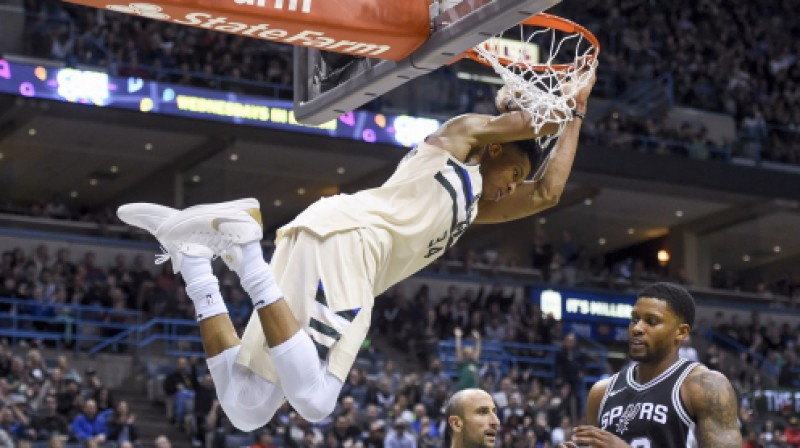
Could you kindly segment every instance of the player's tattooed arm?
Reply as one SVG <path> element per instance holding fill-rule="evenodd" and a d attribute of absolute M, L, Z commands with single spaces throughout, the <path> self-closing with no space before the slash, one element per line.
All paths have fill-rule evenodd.
<path fill-rule="evenodd" d="M 728 379 L 719 372 L 709 370 L 702 367 L 688 376 L 684 385 L 687 393 L 683 395 L 689 403 L 697 423 L 696 434 L 700 448 L 740 448 L 743 444 L 737 416 L 738 404 L 736 395 Z"/>

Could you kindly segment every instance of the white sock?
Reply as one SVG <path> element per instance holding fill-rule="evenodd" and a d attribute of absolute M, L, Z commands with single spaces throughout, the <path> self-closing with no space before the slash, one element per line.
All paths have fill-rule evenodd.
<path fill-rule="evenodd" d="M 264 259 L 262 249 L 259 241 L 253 241 L 242 246 L 243 258 L 241 265 L 236 271 L 240 278 L 241 285 L 250 297 L 256 310 L 269 305 L 283 297 L 283 294 L 276 282 L 273 274 L 269 266 Z"/>
<path fill-rule="evenodd" d="M 213 274 L 210 260 L 200 257 L 184 256 L 181 265 L 181 272 L 186 283 L 186 292 L 193 302 L 195 307 L 196 315 L 196 319 L 200 321 L 221 314 L 228 313 L 227 308 L 222 298 L 219 288 L 219 283 L 217 279 Z"/>

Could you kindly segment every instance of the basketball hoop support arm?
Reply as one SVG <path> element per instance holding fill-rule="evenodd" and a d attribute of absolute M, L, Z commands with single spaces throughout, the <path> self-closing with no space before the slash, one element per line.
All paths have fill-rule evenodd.
<path fill-rule="evenodd" d="M 294 98 L 294 115 L 298 122 L 313 125 L 318 125 L 332 120 L 417 77 L 427 74 L 452 61 L 469 49 L 498 33 L 515 25 L 530 17 L 555 5 L 562 0 L 464 0 L 462 3 L 442 13 L 439 17 L 453 17 L 456 10 L 483 3 L 454 22 L 433 32 L 428 40 L 409 56 L 401 61 L 366 59 L 358 60 L 358 73 L 345 81 L 326 91 L 313 95 L 315 88 L 313 84 L 314 74 L 308 72 L 314 68 L 313 58 L 318 56 L 318 51 L 303 47 L 295 47 L 294 62 L 295 89 Z"/>

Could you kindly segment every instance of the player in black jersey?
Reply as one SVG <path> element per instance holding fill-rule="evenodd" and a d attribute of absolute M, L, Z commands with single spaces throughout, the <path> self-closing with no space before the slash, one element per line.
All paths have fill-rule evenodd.
<path fill-rule="evenodd" d="M 629 329 L 629 353 L 632 363 L 610 378 L 599 381 L 592 387 L 587 400 L 587 425 L 576 427 L 572 441 L 560 445 L 560 448 L 590 447 L 595 448 L 631 447 L 636 448 L 741 448 L 742 442 L 737 416 L 737 399 L 729 381 L 725 376 L 702 365 L 680 358 L 678 352 L 682 342 L 689 334 L 694 321 L 695 307 L 693 298 L 683 287 L 669 283 L 656 283 L 646 288 L 640 293 L 631 314 Z"/>

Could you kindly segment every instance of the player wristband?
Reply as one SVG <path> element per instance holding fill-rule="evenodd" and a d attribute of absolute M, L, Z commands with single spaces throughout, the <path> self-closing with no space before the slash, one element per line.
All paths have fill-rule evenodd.
<path fill-rule="evenodd" d="M 572 114 L 574 119 L 575 118 L 585 119 L 585 113 L 579 112 L 578 110 L 574 109 L 572 109 Z"/>

